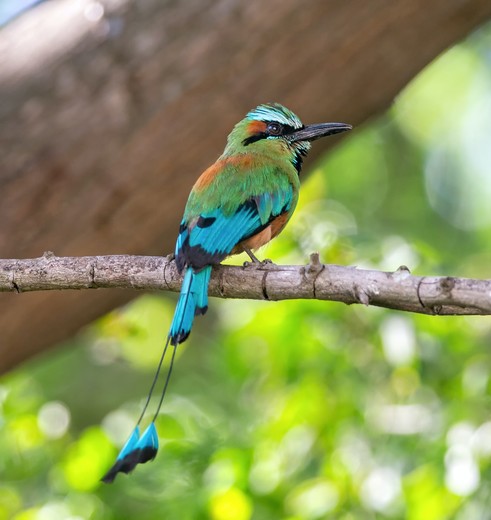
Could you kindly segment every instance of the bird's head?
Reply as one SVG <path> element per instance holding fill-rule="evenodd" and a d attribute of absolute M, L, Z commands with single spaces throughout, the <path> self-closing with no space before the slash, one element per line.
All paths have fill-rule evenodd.
<path fill-rule="evenodd" d="M 291 160 L 299 173 L 303 159 L 310 148 L 310 142 L 323 137 L 351 130 L 352 126 L 344 123 L 324 123 L 305 126 L 297 116 L 287 108 L 278 103 L 268 103 L 260 105 L 248 113 L 245 118 L 236 125 L 229 136 L 225 154 L 244 153 L 252 153 L 264 155 L 274 155 L 278 157 L 284 156 Z"/>

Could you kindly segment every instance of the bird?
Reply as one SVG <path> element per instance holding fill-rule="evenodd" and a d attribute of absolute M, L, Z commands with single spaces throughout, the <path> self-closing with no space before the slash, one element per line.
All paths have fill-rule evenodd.
<path fill-rule="evenodd" d="M 249 111 L 243 119 L 237 123 L 229 135 L 223 154 L 197 180 L 190 193 L 179 228 L 175 250 L 175 262 L 177 269 L 183 276 L 182 286 L 164 349 L 145 404 L 135 427 L 113 465 L 101 480 L 107 483 L 113 482 L 118 473 L 129 473 L 138 465 L 155 459 L 158 449 L 158 436 L 155 424 L 166 393 L 172 371 L 177 346 L 189 337 L 195 316 L 204 315 L 208 307 L 208 288 L 212 267 L 231 255 L 246 252 L 254 264 L 259 262 L 254 252 L 279 234 L 290 220 L 298 201 L 302 163 L 314 140 L 350 130 L 352 126 L 345 123 L 326 123 L 306 125 L 289 109 L 278 103 L 264 103 Z M 145 431 L 140 435 L 140 426 L 157 382 L 169 345 L 173 351 L 157 410 Z"/>

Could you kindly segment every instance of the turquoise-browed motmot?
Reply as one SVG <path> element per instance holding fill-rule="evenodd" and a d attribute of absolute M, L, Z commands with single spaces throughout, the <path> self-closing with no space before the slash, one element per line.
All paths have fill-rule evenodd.
<path fill-rule="evenodd" d="M 326 123 L 304 126 L 295 114 L 279 103 L 262 104 L 250 111 L 234 128 L 230 134 L 224 151 L 217 161 L 199 177 L 189 196 L 179 230 L 175 251 L 175 260 L 178 271 L 184 274 L 180 295 L 162 356 L 145 405 L 135 428 L 113 466 L 103 478 L 103 482 L 112 482 L 118 472 L 129 473 L 139 464 L 153 459 L 157 455 L 158 439 L 155 424 L 170 378 L 177 346 L 189 336 L 195 315 L 206 313 L 208 305 L 208 288 L 212 267 L 230 255 L 246 252 L 255 263 L 256 258 L 252 252 L 267 243 L 282 231 L 295 210 L 300 186 L 299 175 L 303 159 L 310 148 L 311 141 L 352 129 L 350 125 L 342 123 Z M 172 348 L 171 359 L 157 411 L 147 429 L 140 435 L 139 426 L 148 405 L 169 344 Z"/>

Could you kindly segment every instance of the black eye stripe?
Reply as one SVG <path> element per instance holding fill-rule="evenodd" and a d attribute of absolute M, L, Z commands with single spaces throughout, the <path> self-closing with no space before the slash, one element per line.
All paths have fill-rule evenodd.
<path fill-rule="evenodd" d="M 243 140 L 243 145 L 247 146 L 262 139 L 265 139 L 269 137 L 279 137 L 288 135 L 303 128 L 304 127 L 296 128 L 290 125 L 286 125 L 281 123 L 277 121 L 265 121 L 267 128 L 265 132 L 260 132 L 256 134 L 252 135 L 247 138 Z M 280 130 L 278 133 L 274 133 L 269 130 L 272 125 L 278 126 Z"/>
<path fill-rule="evenodd" d="M 242 141 L 243 146 L 247 146 L 262 139 L 268 138 L 268 134 L 264 132 L 261 132 L 250 136 Z"/>
<path fill-rule="evenodd" d="M 292 126 L 288 125 L 283 125 L 283 130 L 282 135 L 288 135 L 304 128 L 304 126 L 303 126 L 296 128 Z"/>

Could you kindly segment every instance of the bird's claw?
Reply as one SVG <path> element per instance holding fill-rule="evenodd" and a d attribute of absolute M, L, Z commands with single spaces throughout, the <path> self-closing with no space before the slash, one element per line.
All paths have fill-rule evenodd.
<path fill-rule="evenodd" d="M 275 265 L 273 261 L 270 259 L 265 259 L 261 261 L 258 260 L 254 261 L 244 261 L 243 263 L 243 267 L 249 267 L 253 266 L 258 267 L 263 267 L 267 265 Z"/>

